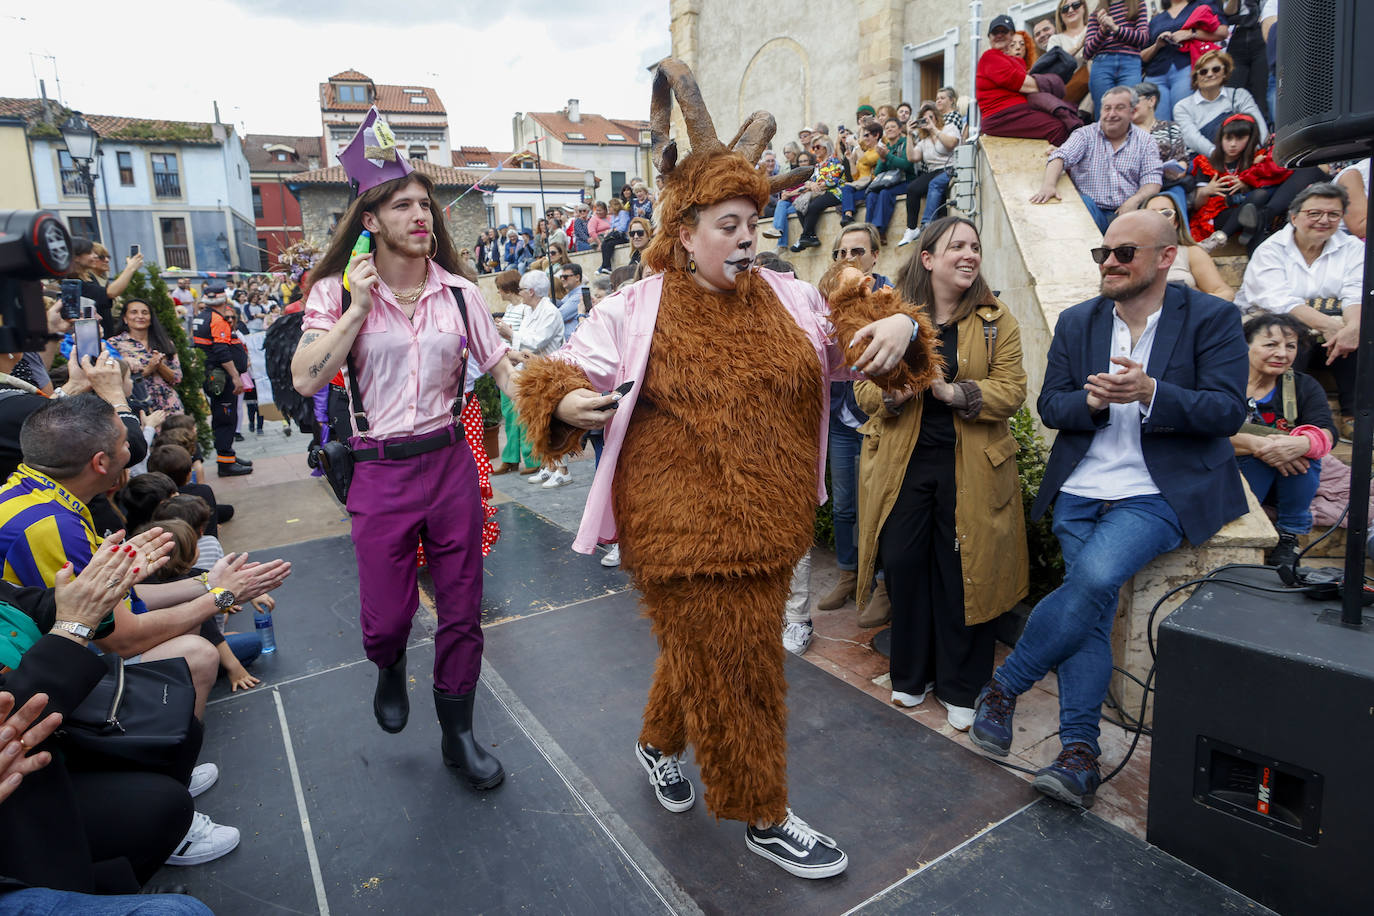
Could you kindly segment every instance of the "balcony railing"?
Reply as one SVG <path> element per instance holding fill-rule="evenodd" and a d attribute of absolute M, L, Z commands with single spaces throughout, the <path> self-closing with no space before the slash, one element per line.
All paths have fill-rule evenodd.
<path fill-rule="evenodd" d="M 83 177 L 82 172 L 78 169 L 60 169 L 60 177 L 63 196 L 87 196 L 89 192 L 87 184 Z"/>
<path fill-rule="evenodd" d="M 191 265 L 188 246 L 184 245 L 170 245 L 164 245 L 165 266 L 171 268 L 190 269 Z"/>
<path fill-rule="evenodd" d="M 158 173 L 153 174 L 155 195 L 160 198 L 181 198 L 181 191 L 178 173 Z"/>

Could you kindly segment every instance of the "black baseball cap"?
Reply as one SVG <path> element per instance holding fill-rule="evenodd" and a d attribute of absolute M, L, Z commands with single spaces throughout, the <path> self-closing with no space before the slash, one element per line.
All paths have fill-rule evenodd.
<path fill-rule="evenodd" d="M 988 28 L 989 35 L 1001 28 L 1005 29 L 1009 32 L 1016 31 L 1014 20 L 1008 15 L 1002 14 L 993 18 Z"/>

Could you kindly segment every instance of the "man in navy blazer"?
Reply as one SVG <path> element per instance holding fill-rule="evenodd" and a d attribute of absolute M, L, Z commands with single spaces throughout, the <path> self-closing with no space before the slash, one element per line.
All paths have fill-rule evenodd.
<path fill-rule="evenodd" d="M 1174 228 L 1159 214 L 1141 209 L 1116 218 L 1093 257 L 1100 265 L 1101 295 L 1072 307 L 1059 316 L 1037 409 L 1045 425 L 1059 430 L 1032 514 L 1036 519 L 1054 502 L 1054 530 L 1065 558 L 1065 583 L 1037 604 L 1016 647 L 980 694 L 970 738 L 981 749 L 1003 756 L 1009 752 L 1016 699 L 1057 665 L 1062 751 L 1054 763 L 1036 773 L 1034 787 L 1057 799 L 1088 807 L 1100 782 L 1098 725 L 1112 670 L 1111 632 L 1121 586 L 1153 558 L 1187 541 L 1199 545 L 1248 508 L 1243 484 L 1229 439 L 1244 423 L 1248 357 L 1238 310 L 1231 303 L 1167 282 L 1167 272 L 1178 252 Z"/>

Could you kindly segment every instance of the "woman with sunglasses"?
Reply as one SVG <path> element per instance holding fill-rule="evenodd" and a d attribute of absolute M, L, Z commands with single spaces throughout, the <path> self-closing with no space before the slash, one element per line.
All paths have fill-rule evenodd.
<path fill-rule="evenodd" d="M 1065 86 L 1065 99 L 1077 106 L 1089 93 L 1090 69 L 1084 53 L 1084 49 L 1087 33 L 1087 17 L 1085 0 L 1065 0 L 1055 9 L 1054 18 L 1056 32 L 1047 40 L 1046 49 L 1060 48 L 1080 65 Z"/>
<path fill-rule="evenodd" d="M 1217 41 L 1225 39 L 1229 33 L 1229 28 L 1223 24 L 1212 30 L 1189 24 L 1200 8 L 1208 6 L 1207 0 L 1166 0 L 1161 9 L 1149 22 L 1149 43 L 1141 52 L 1145 78 L 1155 83 L 1160 89 L 1159 117 L 1168 120 L 1179 120 L 1175 110 L 1176 104 L 1189 95 L 1193 63 L 1190 53 L 1182 46 L 1184 42 L 1196 40 Z"/>
<path fill-rule="evenodd" d="M 1195 242 L 1186 222 L 1181 219 L 1178 206 L 1172 195 L 1161 192 L 1148 199 L 1143 207 L 1159 213 L 1168 219 L 1177 232 L 1179 252 L 1168 272 L 1168 282 L 1176 282 L 1229 301 L 1234 301 L 1235 291 L 1222 278 L 1210 254 Z"/>
<path fill-rule="evenodd" d="M 94 301 L 97 313 L 101 320 L 102 336 L 108 338 L 115 334 L 115 320 L 112 310 L 113 300 L 123 293 L 130 283 L 134 273 L 145 263 L 141 253 L 130 256 L 122 272 L 112 280 L 108 277 L 110 268 L 110 254 L 103 244 L 79 236 L 72 239 L 72 260 L 69 276 L 82 280 L 81 296 Z"/>
<path fill-rule="evenodd" d="M 1028 556 L 1015 455 L 1018 448 L 1007 421 L 1024 403 L 1027 382 L 1017 322 L 981 276 L 981 244 L 974 223 L 960 217 L 945 217 L 928 225 L 895 286 L 905 301 L 919 305 L 938 327 L 945 374 L 923 392 L 883 390 L 869 380 L 854 383 L 857 403 L 869 416 L 860 471 L 858 588 L 861 607 L 880 556 L 892 605 L 891 700 L 904 709 L 920 705 L 933 687 L 953 729 L 964 731 L 972 724 L 976 696 L 993 672 L 996 619 L 1028 593 Z"/>
<path fill-rule="evenodd" d="M 1213 49 L 1200 56 L 1192 69 L 1191 84 L 1195 91 L 1186 98 L 1175 100 L 1173 115 L 1183 134 L 1185 145 L 1195 155 L 1209 156 L 1219 140 L 1218 132 L 1222 124 L 1235 114 L 1246 114 L 1254 119 L 1258 132 L 1257 146 L 1264 146 L 1269 132 L 1255 99 L 1245 89 L 1224 86 L 1233 68 L 1233 59 L 1223 51 Z"/>

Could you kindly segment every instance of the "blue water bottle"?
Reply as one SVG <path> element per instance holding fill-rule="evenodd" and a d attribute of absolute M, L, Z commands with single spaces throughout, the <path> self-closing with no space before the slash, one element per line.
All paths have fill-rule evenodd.
<path fill-rule="evenodd" d="M 266 655 L 275 652 L 276 648 L 273 620 L 270 612 L 256 611 L 254 615 L 255 626 L 261 643 L 261 654 Z"/>

